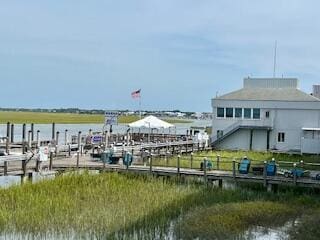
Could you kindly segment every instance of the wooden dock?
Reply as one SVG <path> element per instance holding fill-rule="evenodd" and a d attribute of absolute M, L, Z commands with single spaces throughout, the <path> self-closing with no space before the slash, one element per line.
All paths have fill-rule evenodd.
<path fill-rule="evenodd" d="M 280 175 L 272 176 L 268 176 L 265 174 L 259 175 L 255 175 L 251 173 L 247 174 L 240 174 L 235 167 L 231 171 L 219 170 L 207 170 L 193 169 L 180 167 L 179 159 L 176 167 L 153 166 L 149 159 L 148 163 L 143 165 L 142 159 L 134 161 L 133 165 L 127 166 L 120 164 L 106 164 L 96 159 L 94 159 L 88 154 L 81 156 L 78 151 L 70 156 L 54 158 L 52 153 L 50 159 L 45 162 L 39 162 L 37 155 L 24 155 L 12 157 L 0 157 L 0 176 L 18 176 L 31 178 L 33 172 L 44 173 L 47 171 L 55 171 L 57 172 L 73 170 L 96 170 L 102 172 L 130 172 L 136 174 L 149 174 L 154 176 L 175 177 L 181 178 L 194 177 L 201 180 L 205 184 L 209 184 L 212 182 L 217 181 L 219 186 L 221 187 L 224 181 L 233 182 L 242 182 L 263 184 L 269 191 L 276 190 L 278 186 L 296 186 L 312 188 L 320 188 L 320 181 L 304 177 L 297 178 L 299 177 L 288 178 Z"/>

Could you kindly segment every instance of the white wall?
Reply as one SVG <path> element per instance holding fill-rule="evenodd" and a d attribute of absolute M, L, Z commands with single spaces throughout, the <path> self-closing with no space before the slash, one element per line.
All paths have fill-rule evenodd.
<path fill-rule="evenodd" d="M 267 130 L 253 130 L 252 146 L 252 150 L 263 151 L 263 150 L 267 150 Z"/>
<path fill-rule="evenodd" d="M 273 129 L 270 134 L 270 148 L 274 148 L 285 151 L 293 150 L 297 151 L 301 150 L 302 127 L 311 127 L 315 128 L 320 127 L 320 102 L 294 102 L 258 101 L 245 101 L 223 100 L 213 100 L 212 104 L 213 110 L 213 136 L 215 136 L 217 130 L 222 130 L 226 129 L 231 125 L 240 120 L 238 119 L 216 118 L 216 111 L 217 107 L 261 108 L 260 112 L 261 120 L 249 120 L 254 125 L 259 125 L 258 122 L 265 121 L 265 112 L 268 111 L 270 112 L 269 120 L 272 124 Z M 218 145 L 229 149 L 245 147 L 242 149 L 248 149 L 246 142 L 250 140 L 250 135 L 246 135 L 242 134 L 233 134 Z M 253 149 L 262 150 L 266 148 L 266 144 L 267 138 L 266 131 L 259 132 L 254 132 L 256 142 L 253 142 Z M 285 142 L 278 142 L 278 132 L 285 132 Z"/>
<path fill-rule="evenodd" d="M 216 146 L 219 149 L 223 149 L 236 150 L 241 149 L 245 150 L 249 150 L 250 144 L 250 131 L 246 129 L 241 129 L 239 130 L 228 137 L 226 138 Z"/>

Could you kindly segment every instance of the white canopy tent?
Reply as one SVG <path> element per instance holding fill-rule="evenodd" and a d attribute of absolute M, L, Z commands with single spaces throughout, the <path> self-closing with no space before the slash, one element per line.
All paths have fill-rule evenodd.
<path fill-rule="evenodd" d="M 174 125 L 164 121 L 154 116 L 151 115 L 137 121 L 130 124 L 129 123 L 129 127 L 142 128 L 160 129 L 164 128 L 164 129 L 168 128 L 175 127 Z"/>
<path fill-rule="evenodd" d="M 175 135 L 176 133 L 176 129 L 175 125 L 171 124 L 160 119 L 154 116 L 151 115 L 135 122 L 129 124 L 128 126 L 131 128 L 144 128 L 149 129 L 148 140 L 149 143 L 150 141 L 150 136 L 153 128 L 158 130 L 161 129 L 169 129 L 169 133 L 170 132 L 170 128 L 174 128 L 175 130 Z"/>

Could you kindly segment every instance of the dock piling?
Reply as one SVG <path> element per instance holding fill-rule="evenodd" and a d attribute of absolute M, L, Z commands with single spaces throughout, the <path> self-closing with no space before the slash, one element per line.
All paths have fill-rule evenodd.
<path fill-rule="evenodd" d="M 31 134 L 31 141 L 34 141 L 34 123 L 31 123 L 31 130 L 30 128 Z"/>
<path fill-rule="evenodd" d="M 11 143 L 14 143 L 14 124 L 11 124 Z"/>
<path fill-rule="evenodd" d="M 52 126 L 52 140 L 55 140 L 55 124 L 53 121 Z"/>
<path fill-rule="evenodd" d="M 50 172 L 53 168 L 53 153 L 54 152 L 50 151 L 49 165 L 49 167 Z"/>
<path fill-rule="evenodd" d="M 217 170 L 220 170 L 220 157 L 222 157 L 218 154 L 216 159 L 217 161 Z"/>
<path fill-rule="evenodd" d="M 268 183 L 267 185 L 267 163 L 268 162 L 264 161 L 263 175 L 264 181 L 264 187 L 267 187 Z"/>
<path fill-rule="evenodd" d="M 237 160 L 233 159 L 232 164 L 233 178 L 235 181 L 236 177 L 236 161 Z"/>
<path fill-rule="evenodd" d="M 149 153 L 149 158 L 148 156 L 149 164 L 149 170 L 152 175 L 152 163 L 153 165 L 152 160 L 152 155 L 153 154 Z"/>
<path fill-rule="evenodd" d="M 80 154 L 80 153 L 79 149 L 77 152 L 77 159 L 76 166 L 78 170 L 79 168 Z"/>
<path fill-rule="evenodd" d="M 293 170 L 294 174 L 293 175 L 293 179 L 294 185 L 297 185 L 297 172 L 296 163 L 294 163 L 293 166 Z"/>
<path fill-rule="evenodd" d="M 6 153 L 9 154 L 9 150 L 10 146 L 9 141 L 9 137 L 6 137 Z"/>
<path fill-rule="evenodd" d="M 25 151 L 25 147 L 26 133 L 26 126 L 25 122 L 22 126 L 22 152 L 24 155 Z"/>
<path fill-rule="evenodd" d="M 37 148 L 39 148 L 41 144 L 40 141 L 40 130 L 37 130 L 36 137 L 37 144 Z"/>
<path fill-rule="evenodd" d="M 56 133 L 56 140 L 55 144 L 58 145 L 59 145 L 59 137 L 60 133 L 58 130 Z"/>
<path fill-rule="evenodd" d="M 4 176 L 7 176 L 8 174 L 8 161 L 4 161 Z"/>
<path fill-rule="evenodd" d="M 65 145 L 69 144 L 68 143 L 68 129 L 65 129 L 65 133 L 64 138 Z"/>
<path fill-rule="evenodd" d="M 7 130 L 6 134 L 7 140 L 8 138 L 10 142 L 10 122 L 7 122 Z"/>
<path fill-rule="evenodd" d="M 178 154 L 177 159 L 177 174 L 180 175 L 180 158 L 181 158 L 180 154 Z"/>
<path fill-rule="evenodd" d="M 208 185 L 207 172 L 207 157 L 205 157 L 203 161 L 203 165 L 204 165 L 203 169 L 204 173 L 204 183 L 206 187 Z"/>

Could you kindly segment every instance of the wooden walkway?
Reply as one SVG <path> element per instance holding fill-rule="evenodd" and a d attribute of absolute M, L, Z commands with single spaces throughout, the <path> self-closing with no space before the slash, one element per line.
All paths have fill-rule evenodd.
<path fill-rule="evenodd" d="M 247 174 L 240 174 L 234 167 L 232 171 L 215 170 L 207 171 L 201 171 L 198 169 L 183 168 L 178 166 L 179 167 L 165 167 L 145 165 L 141 164 L 141 160 L 128 167 L 121 164 L 105 164 L 98 160 L 90 157 L 90 154 L 85 154 L 81 157 L 79 152 L 72 153 L 70 157 L 67 156 L 54 158 L 52 153 L 50 159 L 45 162 L 38 162 L 39 156 L 37 155 L 27 154 L 19 156 L 10 156 L 0 157 L 0 176 L 12 176 L 31 177 L 33 172 L 45 173 L 47 171 L 62 171 L 82 169 L 103 171 L 126 172 L 131 172 L 137 174 L 149 174 L 154 176 L 177 177 L 183 178 L 186 177 L 196 177 L 200 179 L 206 184 L 217 180 L 220 186 L 222 186 L 222 182 L 226 181 L 254 183 L 259 183 L 264 185 L 269 190 L 276 189 L 279 185 L 307 187 L 316 188 L 320 188 L 320 181 L 305 177 L 297 178 L 299 177 L 289 178 L 279 175 L 275 176 L 255 175 L 251 173 Z"/>
<path fill-rule="evenodd" d="M 238 172 L 217 170 L 205 171 L 201 171 L 197 169 L 152 166 L 154 167 L 139 165 L 134 165 L 127 167 L 123 165 L 115 164 L 111 165 L 107 164 L 105 165 L 101 162 L 82 158 L 79 164 L 78 168 L 73 159 L 70 161 L 62 159 L 54 162 L 53 167 L 55 170 L 62 171 L 68 169 L 83 169 L 105 171 L 126 172 L 130 172 L 138 174 L 150 174 L 154 176 L 183 177 L 195 177 L 202 178 L 205 183 L 208 183 L 212 181 L 220 181 L 218 185 L 222 185 L 222 181 L 246 182 L 251 183 L 260 183 L 271 189 L 276 186 L 280 185 L 308 187 L 315 188 L 320 188 L 320 180 L 313 180 L 309 178 L 287 178 L 283 176 L 271 176 L 248 174 L 239 174 Z"/>

